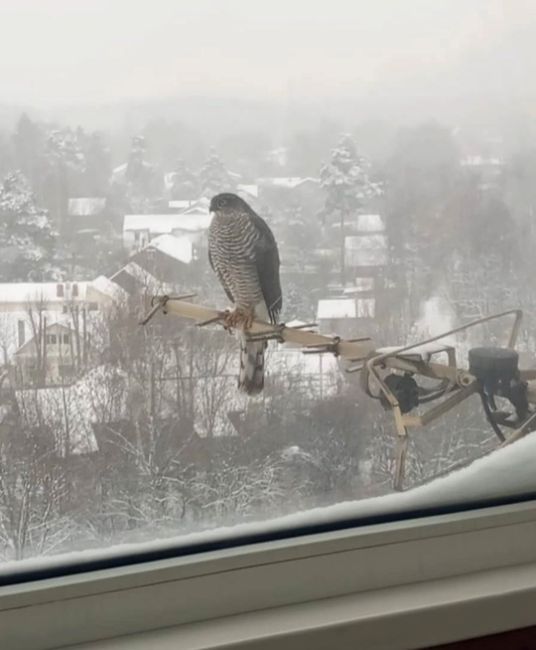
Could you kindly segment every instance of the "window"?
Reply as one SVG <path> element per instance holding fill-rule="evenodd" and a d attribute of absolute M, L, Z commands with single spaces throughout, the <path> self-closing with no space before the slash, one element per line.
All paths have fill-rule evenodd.
<path fill-rule="evenodd" d="M 300 604 L 397 588 L 409 598 L 409 583 L 449 581 L 457 570 L 474 575 L 532 565 L 536 442 L 536 226 L 536 114 L 531 110 L 536 20 L 523 2 L 348 2 L 265 2 L 259 12 L 251 2 L 132 3 L 126 31 L 124 10 L 102 0 L 89 0 L 73 12 L 67 2 L 2 1 L 2 95 L 10 107 L 0 109 L 0 572 L 30 572 L 72 580 L 63 598 L 11 594 L 23 627 L 25 597 L 42 601 L 42 621 L 66 628 L 57 645 L 83 643 L 66 601 L 78 599 L 75 572 L 86 573 L 87 583 L 101 580 L 87 566 L 114 573 L 114 588 L 85 611 L 109 616 L 107 630 L 127 633 L 119 626 L 171 625 L 245 614 Z M 147 610 L 113 619 L 107 605 L 139 579 Z M 171 584 L 180 579 L 191 602 L 192 619 L 177 621 L 183 609 Z M 149 615 L 157 609 L 156 583 L 165 602 L 158 620 Z M 299 626 L 297 614 L 287 611 L 289 624 Z M 445 604 L 447 624 L 456 618 Z"/>

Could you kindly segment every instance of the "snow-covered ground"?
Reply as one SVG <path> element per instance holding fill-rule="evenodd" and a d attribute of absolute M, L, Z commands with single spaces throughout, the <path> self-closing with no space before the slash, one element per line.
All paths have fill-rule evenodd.
<path fill-rule="evenodd" d="M 181 547 L 221 540 L 231 540 L 237 536 L 256 535 L 278 531 L 289 531 L 298 527 L 335 523 L 339 520 L 362 519 L 372 516 L 405 513 L 473 502 L 486 501 L 530 493 L 536 491 L 536 431 L 510 446 L 497 450 L 466 467 L 422 486 L 403 492 L 316 508 L 262 521 L 186 534 L 172 538 L 158 539 L 145 543 L 115 545 L 107 548 L 4 563 L 0 565 L 0 577 L 16 569 L 26 569 L 80 562 L 121 555 L 165 548 L 176 548 L 179 552 Z"/>

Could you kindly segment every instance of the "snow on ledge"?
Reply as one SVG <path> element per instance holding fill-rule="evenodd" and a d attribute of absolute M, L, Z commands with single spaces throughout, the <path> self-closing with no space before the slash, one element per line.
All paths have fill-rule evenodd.
<path fill-rule="evenodd" d="M 339 520 L 362 519 L 373 516 L 411 512 L 475 502 L 489 501 L 534 492 L 536 488 L 535 460 L 536 456 L 536 431 L 510 446 L 496 450 L 466 467 L 455 471 L 444 477 L 438 478 L 425 485 L 403 492 L 316 508 L 262 521 L 217 528 L 154 540 L 150 542 L 118 544 L 105 548 L 11 561 L 0 564 L 0 576 L 19 570 L 32 570 L 67 564 L 80 563 L 130 554 L 173 548 L 179 551 L 182 547 L 232 539 L 238 537 L 288 531 L 301 527 L 335 523 Z"/>

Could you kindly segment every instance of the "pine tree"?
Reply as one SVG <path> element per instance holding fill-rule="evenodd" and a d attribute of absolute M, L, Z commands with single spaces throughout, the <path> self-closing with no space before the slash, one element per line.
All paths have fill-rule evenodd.
<path fill-rule="evenodd" d="M 45 134 L 42 126 L 32 121 L 25 112 L 19 119 L 12 138 L 15 166 L 23 172 L 36 192 L 40 195 L 40 185 L 43 184 L 43 167 L 45 143 Z"/>
<path fill-rule="evenodd" d="M 40 279 L 52 273 L 51 263 L 55 234 L 52 229 L 47 212 L 37 207 L 28 182 L 22 173 L 17 171 L 6 175 L 0 188 L 0 246 L 3 250 L 3 260 L 0 276 L 3 281 Z"/>
<path fill-rule="evenodd" d="M 210 197 L 225 191 L 229 192 L 235 190 L 235 183 L 216 151 L 212 148 L 210 152 L 209 157 L 201 169 L 199 175 L 201 190 L 203 196 Z"/>
<path fill-rule="evenodd" d="M 195 199 L 199 196 L 198 182 L 195 176 L 188 167 L 183 159 L 178 159 L 175 166 L 175 170 L 173 173 L 173 177 L 171 191 L 171 198 L 179 200 L 182 199 Z"/>
<path fill-rule="evenodd" d="M 68 231 L 69 224 L 67 212 L 69 198 L 73 196 L 80 196 L 83 185 L 83 177 L 86 167 L 86 161 L 79 142 L 80 134 L 74 132 L 68 127 L 51 131 L 47 137 L 44 154 L 44 183 L 39 197 L 43 204 L 48 210 L 52 220 L 61 232 Z"/>
<path fill-rule="evenodd" d="M 125 175 L 125 179 L 127 183 L 127 198 L 132 210 L 143 212 L 149 209 L 150 199 L 154 198 L 158 193 L 157 181 L 154 166 L 146 160 L 147 152 L 146 141 L 143 136 L 136 136 L 132 138 L 131 150 L 128 157 Z"/>
<path fill-rule="evenodd" d="M 320 169 L 320 184 L 326 193 L 326 198 L 323 213 L 324 217 L 338 214 L 340 221 L 340 233 L 341 237 L 340 248 L 341 282 L 344 287 L 345 279 L 345 220 L 351 215 L 361 210 L 368 200 L 381 194 L 381 186 L 370 179 L 369 172 L 369 166 L 366 160 L 358 154 L 354 141 L 350 135 L 344 134 L 331 154 L 331 160 Z"/>

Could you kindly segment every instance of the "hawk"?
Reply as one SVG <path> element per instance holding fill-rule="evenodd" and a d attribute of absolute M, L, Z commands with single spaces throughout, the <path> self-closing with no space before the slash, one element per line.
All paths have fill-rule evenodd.
<path fill-rule="evenodd" d="M 267 345 L 266 341 L 247 341 L 246 331 L 254 319 L 276 324 L 282 305 L 282 296 L 279 273 L 280 262 L 278 248 L 273 234 L 266 222 L 240 197 L 231 193 L 222 193 L 213 197 L 210 204 L 210 211 L 213 216 L 208 233 L 208 247 L 209 261 L 234 308 L 227 320 L 228 324 L 235 327 L 239 326 L 238 333 L 240 344 L 240 371 L 238 381 L 239 389 L 250 395 L 258 394 L 264 386 L 264 352 Z"/>

